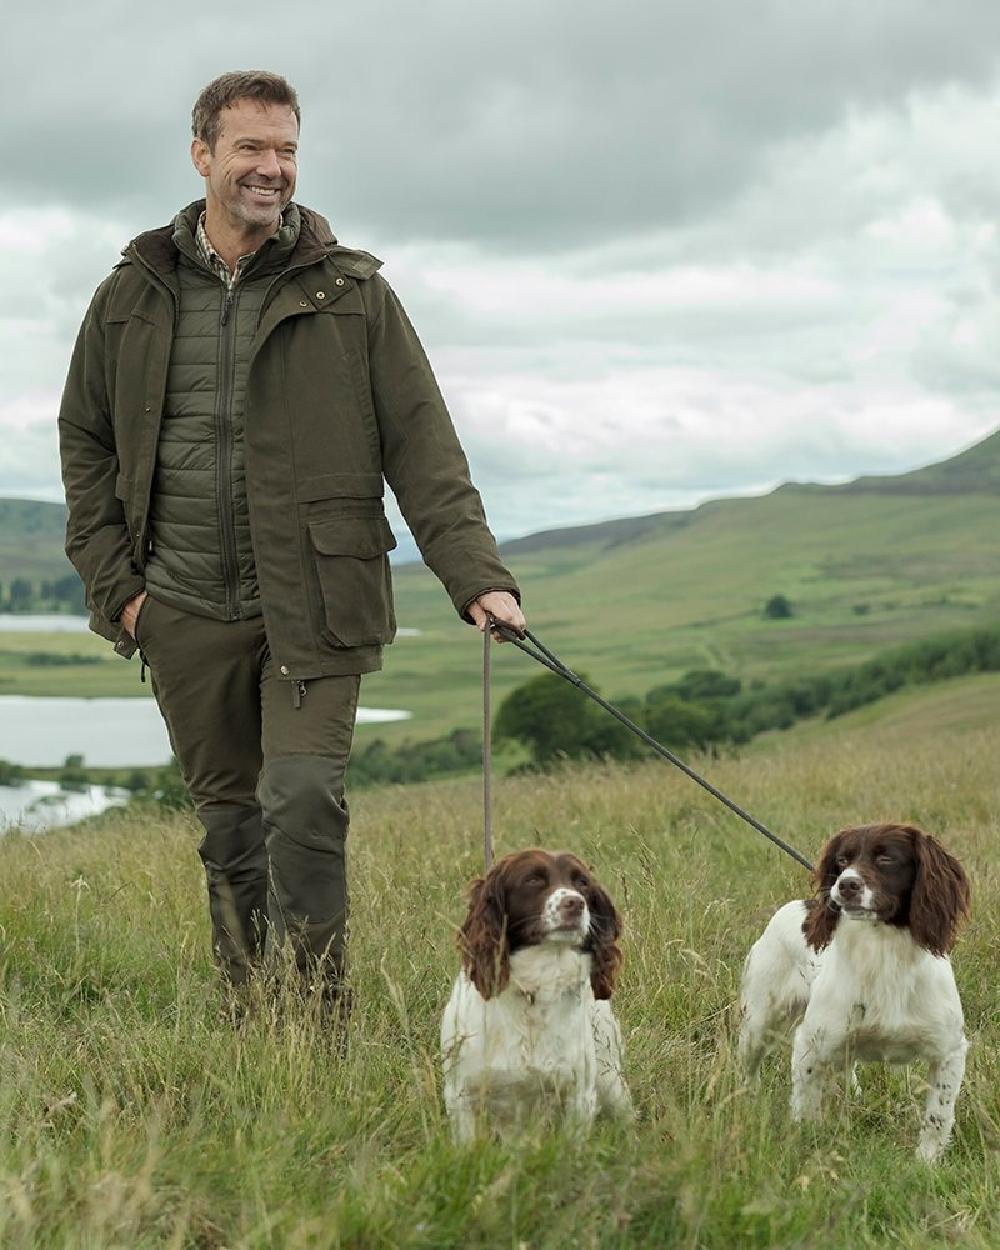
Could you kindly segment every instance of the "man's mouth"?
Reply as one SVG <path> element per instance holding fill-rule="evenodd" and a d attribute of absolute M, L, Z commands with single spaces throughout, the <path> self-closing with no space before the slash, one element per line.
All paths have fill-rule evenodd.
<path fill-rule="evenodd" d="M 276 199 L 279 195 L 281 189 L 277 187 L 265 187 L 253 184 L 241 184 L 243 189 L 251 194 L 253 198 L 257 198 L 264 202 Z"/>

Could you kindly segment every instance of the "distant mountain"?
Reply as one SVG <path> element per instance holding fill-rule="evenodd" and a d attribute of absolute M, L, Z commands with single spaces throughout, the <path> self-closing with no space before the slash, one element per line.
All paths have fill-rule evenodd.
<path fill-rule="evenodd" d="M 5 589 L 14 578 L 23 577 L 33 582 L 58 579 L 74 571 L 64 553 L 66 509 L 64 504 L 0 497 L 0 583 Z"/>
<path fill-rule="evenodd" d="M 898 475 L 867 475 L 839 485 L 792 482 L 781 484 L 773 493 L 923 495 L 1000 494 L 1000 432 L 999 428 L 979 442 L 948 459 Z M 668 511 L 586 525 L 542 531 L 502 544 L 503 554 L 513 556 L 526 555 L 552 548 L 571 548 L 596 545 L 606 549 L 679 530 L 691 524 L 698 515 L 749 500 L 734 496 L 712 500 L 692 509 Z"/>

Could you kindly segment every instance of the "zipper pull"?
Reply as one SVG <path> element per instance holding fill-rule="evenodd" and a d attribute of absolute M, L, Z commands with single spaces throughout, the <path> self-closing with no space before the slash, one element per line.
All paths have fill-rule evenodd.
<path fill-rule="evenodd" d="M 293 707 L 297 710 L 301 708 L 302 700 L 306 693 L 306 685 L 305 681 L 293 681 L 292 685 Z"/>
<path fill-rule="evenodd" d="M 140 650 L 140 682 L 145 685 L 146 679 L 146 672 L 148 665 L 145 657 Z"/>
<path fill-rule="evenodd" d="M 232 304 L 232 290 L 227 290 L 224 299 L 221 318 L 221 325 L 226 326 Z"/>

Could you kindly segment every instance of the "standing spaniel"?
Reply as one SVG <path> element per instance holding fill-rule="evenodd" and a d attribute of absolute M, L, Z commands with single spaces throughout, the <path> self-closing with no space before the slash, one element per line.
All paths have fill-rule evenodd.
<path fill-rule="evenodd" d="M 957 1095 L 963 1078 L 966 1048 L 962 1009 L 948 954 L 969 908 L 970 886 L 961 865 L 930 836 L 911 825 L 881 824 L 845 830 L 827 842 L 815 873 L 817 898 L 787 903 L 775 914 L 747 957 L 742 980 L 740 1054 L 750 1072 L 755 1074 L 772 1035 L 787 1020 L 800 1020 L 793 1042 L 791 1112 L 794 1120 L 819 1118 L 824 1076 L 857 1060 L 897 1063 L 926 1059 L 929 1088 L 917 1155 L 928 1162 L 936 1160 L 950 1140 Z"/>
<path fill-rule="evenodd" d="M 611 899 L 578 857 L 532 849 L 507 855 L 471 886 L 468 912 L 458 937 L 463 962 L 443 1016 L 441 1030 L 445 1102 L 455 1137 L 461 1142 L 473 1139 L 479 1112 L 501 1131 L 545 1119 L 552 1110 L 563 1110 L 585 1130 L 599 1110 L 629 1118 L 633 1110 L 623 1074 L 621 1034 L 609 1002 L 621 958 L 617 943 L 622 924 Z"/>

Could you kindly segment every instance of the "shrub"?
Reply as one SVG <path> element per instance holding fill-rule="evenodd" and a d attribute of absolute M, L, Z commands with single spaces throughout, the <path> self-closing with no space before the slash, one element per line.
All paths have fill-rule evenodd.
<path fill-rule="evenodd" d="M 769 599 L 764 606 L 763 614 L 766 619 L 784 619 L 791 618 L 794 614 L 791 602 L 782 594 L 776 594 Z"/>

